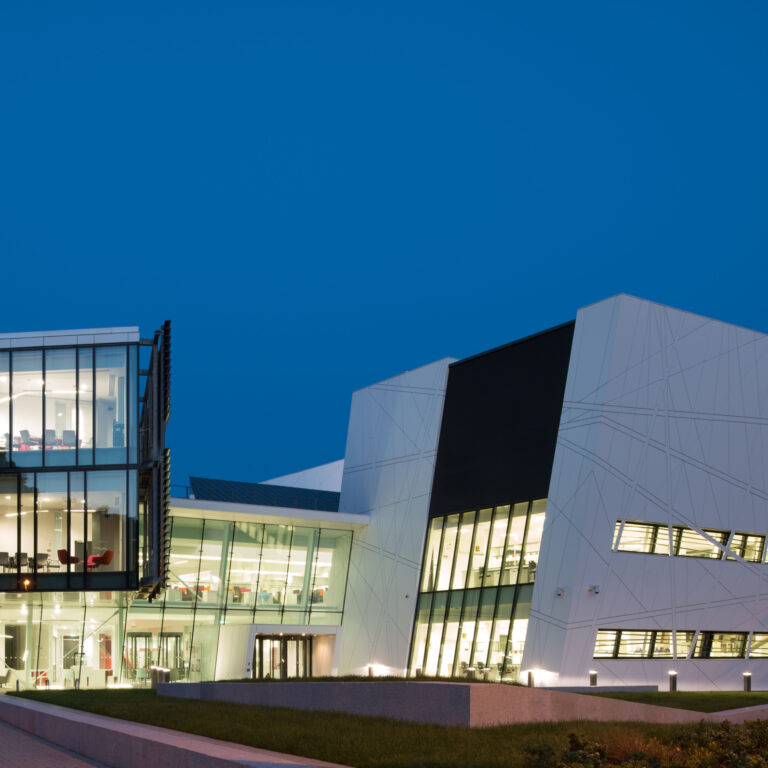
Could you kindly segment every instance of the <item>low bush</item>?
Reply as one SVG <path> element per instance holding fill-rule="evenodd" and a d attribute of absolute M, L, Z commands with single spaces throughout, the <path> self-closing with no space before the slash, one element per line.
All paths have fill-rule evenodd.
<path fill-rule="evenodd" d="M 608 768 L 615 765 L 624 768 L 768 768 L 768 721 L 758 720 L 737 725 L 727 722 L 715 724 L 702 722 L 694 727 L 676 728 L 663 736 L 644 739 L 638 734 L 628 734 L 630 739 L 623 739 L 620 735 L 604 741 L 575 733 L 568 734 L 568 744 L 563 750 L 556 750 L 549 743 L 524 746 L 524 768 Z"/>

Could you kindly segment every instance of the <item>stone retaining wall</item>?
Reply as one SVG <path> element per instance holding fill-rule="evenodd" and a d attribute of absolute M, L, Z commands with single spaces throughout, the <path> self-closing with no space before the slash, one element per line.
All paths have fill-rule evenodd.
<path fill-rule="evenodd" d="M 610 721 L 638 721 L 668 723 L 695 722 L 707 717 L 702 713 L 561 691 L 491 684 L 371 681 L 367 682 L 222 683 L 171 683 L 157 685 L 158 695 L 165 696 L 309 710 L 334 711 L 428 723 L 477 727 L 525 722 L 587 720 Z"/>

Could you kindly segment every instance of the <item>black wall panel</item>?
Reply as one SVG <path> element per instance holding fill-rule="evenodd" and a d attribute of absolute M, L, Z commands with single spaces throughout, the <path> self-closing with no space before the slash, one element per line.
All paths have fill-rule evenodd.
<path fill-rule="evenodd" d="M 450 365 L 429 517 L 461 511 L 547 497 L 574 329 L 574 321 Z"/>

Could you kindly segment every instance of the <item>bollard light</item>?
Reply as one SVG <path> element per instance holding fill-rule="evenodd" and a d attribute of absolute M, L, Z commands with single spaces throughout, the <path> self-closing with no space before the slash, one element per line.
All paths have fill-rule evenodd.
<path fill-rule="evenodd" d="M 673 670 L 669 670 L 669 692 L 673 692 L 677 691 L 677 672 Z"/>
<path fill-rule="evenodd" d="M 528 687 L 534 687 L 534 675 L 532 670 L 528 671 L 527 679 L 527 683 Z"/>
<path fill-rule="evenodd" d="M 743 672 L 743 691 L 748 692 L 752 690 L 752 677 L 750 672 Z"/>
<path fill-rule="evenodd" d="M 598 672 L 595 670 L 589 670 L 589 685 L 592 687 L 597 686 Z"/>

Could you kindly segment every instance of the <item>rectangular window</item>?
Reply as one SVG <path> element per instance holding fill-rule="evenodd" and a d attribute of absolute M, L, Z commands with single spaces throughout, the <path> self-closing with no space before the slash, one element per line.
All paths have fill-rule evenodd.
<path fill-rule="evenodd" d="M 749 654 L 749 658 L 768 658 L 768 633 L 754 633 L 752 637 L 752 641 Z"/>
<path fill-rule="evenodd" d="M 519 583 L 529 583 L 534 582 L 537 568 L 545 518 L 546 499 L 532 501 L 530 516 L 526 534 L 525 549 L 520 569 Z"/>
<path fill-rule="evenodd" d="M 765 543 L 765 537 L 760 535 L 738 532 L 733 535 L 730 547 L 730 551 L 737 555 L 748 562 L 762 562 Z M 729 555 L 726 559 L 731 560 L 736 559 Z"/>
<path fill-rule="evenodd" d="M 438 674 L 441 676 L 451 676 L 455 658 L 462 604 L 462 592 L 457 591 L 450 593 L 449 604 L 445 620 L 444 638 L 439 665 Z"/>
<path fill-rule="evenodd" d="M 126 484 L 127 476 L 125 471 L 87 472 L 88 528 L 89 550 L 86 554 L 86 567 L 89 572 L 98 573 L 125 570 L 125 538 L 127 505 L 126 500 Z"/>
<path fill-rule="evenodd" d="M 470 551 L 473 539 L 475 518 L 475 512 L 467 512 L 462 515 L 461 525 L 459 531 L 456 560 L 451 587 L 453 589 L 462 589 L 466 586 L 468 568 L 470 559 Z"/>
<path fill-rule="evenodd" d="M 594 658 L 615 658 L 616 646 L 618 630 L 598 630 L 594 650 Z"/>
<path fill-rule="evenodd" d="M 621 534 L 621 538 L 617 546 L 618 551 L 669 555 L 669 531 L 668 526 L 652 523 L 647 523 L 631 521 L 626 521 Z"/>
<path fill-rule="evenodd" d="M 487 548 L 491 525 L 492 509 L 483 509 L 478 512 L 477 521 L 475 528 L 475 537 L 470 560 L 470 566 L 467 587 L 470 588 L 482 586 L 485 573 L 485 568 Z"/>
<path fill-rule="evenodd" d="M 434 677 L 437 673 L 437 667 L 440 652 L 443 624 L 448 595 L 444 592 L 435 595 L 432 612 L 431 621 L 431 626 L 428 639 L 427 651 L 424 670 L 426 675 Z"/>
<path fill-rule="evenodd" d="M 650 656 L 652 635 L 652 631 L 622 630 L 620 633 L 618 649 L 618 658 L 646 658 Z"/>
<path fill-rule="evenodd" d="M 424 560 L 421 587 L 422 592 L 434 590 L 436 586 L 437 572 L 440 544 L 442 533 L 444 518 L 435 518 L 431 521 L 428 534 Z"/>
<path fill-rule="evenodd" d="M 632 659 L 651 658 L 668 659 L 673 657 L 673 632 L 660 630 L 601 630 L 597 632 L 594 651 L 594 658 L 613 658 Z M 686 633 L 678 632 L 678 641 L 682 644 L 685 657 L 694 633 Z M 684 639 L 680 639 L 685 635 L 690 635 L 686 647 Z"/>
<path fill-rule="evenodd" d="M 508 680 L 517 679 L 519 672 L 519 668 L 515 669 L 512 668 L 511 658 L 506 658 L 507 646 L 514 602 L 515 587 L 508 586 L 500 588 L 494 626 L 492 630 L 491 647 L 489 661 L 491 668 L 490 679 L 499 680 Z"/>
<path fill-rule="evenodd" d="M 652 658 L 673 658 L 673 633 L 670 631 L 656 631 L 655 633 L 652 654 L 651 653 Z"/>
<path fill-rule="evenodd" d="M 11 441 L 10 428 L 10 387 L 9 356 L 9 352 L 0 352 L 0 467 L 7 466 L 7 455 L 10 450 Z"/>
<path fill-rule="evenodd" d="M 509 516 L 509 505 L 496 508 L 490 536 L 487 564 L 483 586 L 495 586 L 499 584 Z"/>
<path fill-rule="evenodd" d="M 126 448 L 127 394 L 127 369 L 126 348 L 121 346 L 115 347 L 97 347 L 95 351 L 96 379 L 95 404 L 96 453 L 95 458 L 97 464 L 125 464 L 127 459 Z"/>
<path fill-rule="evenodd" d="M 723 633 L 703 631 L 699 633 L 694 651 L 694 658 L 744 658 L 746 649 L 747 633 Z"/>
<path fill-rule="evenodd" d="M 295 527 L 290 550 L 287 578 L 284 594 L 284 606 L 287 611 L 303 611 L 312 605 L 312 601 L 319 599 L 325 608 L 325 601 L 328 591 L 328 575 L 330 568 L 317 580 L 317 585 L 313 585 L 313 569 L 315 565 L 319 533 L 318 529 L 299 527 Z"/>
<path fill-rule="evenodd" d="M 70 476 L 70 524 L 68 553 L 64 553 L 62 569 L 68 566 L 70 571 L 83 571 L 87 562 L 85 538 L 86 503 L 84 479 L 84 472 L 72 472 Z"/>
<path fill-rule="evenodd" d="M 21 571 L 32 571 L 34 567 L 35 553 L 35 527 L 34 520 L 35 502 L 34 474 L 30 473 L 21 475 L 20 536 L 19 549 L 17 555 L 17 561 L 20 565 Z"/>
<path fill-rule="evenodd" d="M 680 659 L 684 659 L 689 656 L 695 635 L 695 631 L 678 631 L 675 632 L 676 642 L 676 658 Z"/>
<path fill-rule="evenodd" d="M 447 517 L 444 531 L 438 568 L 437 585 L 437 589 L 441 591 L 449 589 L 453 564 L 455 547 L 460 515 L 456 514 Z"/>
<path fill-rule="evenodd" d="M 67 531 L 67 512 L 68 502 L 66 473 L 38 473 L 37 478 L 38 523 L 37 530 L 37 566 L 39 572 L 60 568 L 61 562 L 57 554 L 61 550 L 66 551 Z"/>
<path fill-rule="evenodd" d="M 18 520 L 17 497 L 17 475 L 7 476 L 0 475 L 0 564 L 5 571 L 15 570 L 15 557 L 17 549 L 17 526 Z"/>
<path fill-rule="evenodd" d="M 77 439 L 78 455 L 78 464 L 83 465 L 93 464 L 93 348 L 79 348 L 78 353 L 78 435 Z"/>
<path fill-rule="evenodd" d="M 234 527 L 234 539 L 229 559 L 230 563 L 227 604 L 228 608 L 237 609 L 252 608 L 255 602 L 262 543 L 263 525 L 243 522 L 235 522 Z"/>
<path fill-rule="evenodd" d="M 15 351 L 12 356 L 12 378 L 13 460 L 16 466 L 42 466 L 43 427 L 43 403 L 42 351 Z"/>
<path fill-rule="evenodd" d="M 427 633 L 429 622 L 429 617 L 431 612 L 432 594 L 426 594 L 419 597 L 416 614 L 415 626 L 413 636 L 413 644 L 411 654 L 411 674 L 415 675 L 423 670 L 423 663 L 426 646 Z"/>
<path fill-rule="evenodd" d="M 76 432 L 77 428 L 76 407 L 76 350 L 72 349 L 49 349 L 45 351 L 45 428 L 44 433 L 45 465 L 50 466 L 61 466 L 74 465 L 76 456 Z"/>
<path fill-rule="evenodd" d="M 522 502 L 514 505 L 508 536 L 501 579 L 501 585 L 516 585 L 521 564 L 523 541 L 529 506 L 529 502 Z"/>
<path fill-rule="evenodd" d="M 674 554 L 680 556 L 715 559 L 720 559 L 722 555 L 722 549 L 708 539 L 689 528 L 685 528 L 681 526 L 674 526 Z M 728 532 L 706 529 L 702 529 L 702 533 L 724 546 L 728 538 Z"/>
<path fill-rule="evenodd" d="M 312 586 L 311 605 L 313 614 L 321 609 L 341 612 L 344 604 L 348 569 L 352 539 L 352 532 L 326 529 L 320 531 L 315 573 Z"/>
<path fill-rule="evenodd" d="M 471 652 L 474 638 L 479 596 L 479 590 L 465 591 L 463 619 L 459 633 L 457 655 L 455 662 L 455 673 L 463 677 L 467 677 L 472 665 Z"/>

